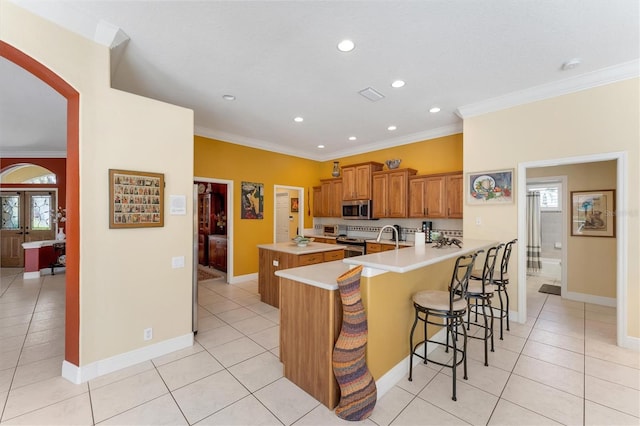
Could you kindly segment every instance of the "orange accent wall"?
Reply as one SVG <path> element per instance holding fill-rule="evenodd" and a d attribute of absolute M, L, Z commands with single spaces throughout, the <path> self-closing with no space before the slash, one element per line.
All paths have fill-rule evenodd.
<path fill-rule="evenodd" d="M 0 172 L 16 164 L 25 163 L 31 163 L 45 168 L 56 174 L 56 184 L 0 184 L 0 189 L 9 186 L 12 188 L 50 188 L 54 185 L 58 190 L 58 197 L 57 204 L 63 208 L 66 208 L 66 162 L 67 162 L 66 158 L 0 158 Z"/>
<path fill-rule="evenodd" d="M 80 259 L 79 244 L 79 231 L 80 227 L 79 206 L 79 94 L 73 87 L 45 66 L 7 43 L 0 41 L 0 55 L 39 78 L 67 99 L 67 152 L 65 177 L 66 181 L 64 196 L 59 193 L 60 198 L 64 200 L 64 205 L 67 210 L 66 235 L 66 293 L 65 352 L 65 360 L 70 363 L 79 366 L 79 339 L 80 321 L 79 298 L 79 263 Z"/>

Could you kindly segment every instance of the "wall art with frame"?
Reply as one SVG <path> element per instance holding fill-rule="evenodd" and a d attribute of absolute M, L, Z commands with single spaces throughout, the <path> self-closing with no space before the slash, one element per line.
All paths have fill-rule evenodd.
<path fill-rule="evenodd" d="M 615 190 L 609 190 L 571 191 L 571 236 L 577 236 L 608 237 L 615 237 Z"/>
<path fill-rule="evenodd" d="M 241 215 L 241 219 L 263 219 L 264 203 L 264 184 L 260 183 L 246 182 L 241 182 L 241 202 L 242 206 Z"/>
<path fill-rule="evenodd" d="M 513 188 L 513 179 L 514 169 L 507 170 L 476 172 L 466 173 L 466 200 L 468 205 L 485 205 L 508 204 L 513 203 L 514 199 Z"/>
<path fill-rule="evenodd" d="M 113 169 L 109 169 L 109 228 L 118 228 L 164 227 L 164 174 Z"/>

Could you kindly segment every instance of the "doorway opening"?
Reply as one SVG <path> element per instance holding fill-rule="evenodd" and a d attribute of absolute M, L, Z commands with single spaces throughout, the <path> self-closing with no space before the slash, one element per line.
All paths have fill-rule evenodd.
<path fill-rule="evenodd" d="M 274 185 L 274 192 L 275 196 L 274 207 L 274 231 L 273 242 L 285 242 L 289 241 L 297 235 L 304 235 L 304 208 L 301 207 L 305 205 L 304 192 L 304 188 L 290 186 Z"/>
<path fill-rule="evenodd" d="M 585 156 L 520 163 L 518 167 L 518 175 L 522 177 L 518 183 L 518 235 L 527 236 L 527 216 L 526 211 L 527 179 L 535 169 L 543 167 L 577 165 L 609 161 L 613 160 L 615 164 L 615 212 L 627 212 L 628 197 L 627 178 L 627 161 L 625 152 L 613 152 Z M 628 227 L 626 215 L 620 213 L 615 219 L 616 250 L 615 265 L 615 296 L 616 322 L 617 345 L 626 348 L 636 348 L 634 339 L 628 336 L 627 315 L 627 267 L 628 263 L 627 238 Z M 527 319 L 526 258 L 527 246 L 526 238 L 520 238 L 518 242 L 518 321 L 524 323 Z M 563 264 L 563 275 L 570 269 L 570 255 L 565 255 L 566 260 Z M 603 299 L 609 299 L 596 296 L 590 298 Z M 564 282 L 568 281 L 565 274 Z M 590 300 L 575 300 L 589 302 Z M 569 223 L 568 219 L 564 222 Z"/>
<path fill-rule="evenodd" d="M 2 221 L 0 229 L 0 238 L 1 242 L 0 253 L 0 267 L 24 267 L 24 250 L 21 243 L 37 241 L 53 240 L 60 226 L 65 224 L 57 222 L 56 212 L 57 189 L 45 190 L 13 190 L 4 189 L 0 193 L 0 203 L 2 207 Z"/>
<path fill-rule="evenodd" d="M 198 268 L 205 268 L 225 276 L 227 282 L 231 282 L 233 275 L 233 181 L 212 178 L 194 177 L 194 184 L 197 189 L 196 220 L 197 228 L 194 233 L 194 238 L 198 239 L 194 243 L 197 247 L 197 258 L 195 262 L 194 277 L 198 274 Z"/>

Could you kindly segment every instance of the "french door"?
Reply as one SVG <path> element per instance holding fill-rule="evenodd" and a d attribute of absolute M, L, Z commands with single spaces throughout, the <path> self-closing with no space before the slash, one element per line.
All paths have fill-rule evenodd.
<path fill-rule="evenodd" d="M 0 195 L 1 215 L 0 240 L 0 267 L 24 267 L 24 250 L 21 243 L 34 241 L 51 240 L 55 239 L 55 209 L 56 203 L 55 192 L 43 191 L 1 191 Z"/>

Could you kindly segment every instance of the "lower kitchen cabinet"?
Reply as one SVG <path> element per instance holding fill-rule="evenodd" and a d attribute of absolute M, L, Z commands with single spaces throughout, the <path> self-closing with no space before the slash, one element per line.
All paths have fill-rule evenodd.
<path fill-rule="evenodd" d="M 375 243 L 367 242 L 366 245 L 366 253 L 368 254 L 381 252 L 393 250 L 395 249 L 395 243 L 396 242 L 387 244 L 385 243 Z"/>
<path fill-rule="evenodd" d="M 262 302 L 266 303 L 275 307 L 279 307 L 280 293 L 280 286 L 279 282 L 280 278 L 275 275 L 275 271 L 303 266 L 344 259 L 344 249 L 342 248 L 312 253 L 300 254 L 294 254 L 281 251 L 262 248 L 259 248 L 259 267 L 258 288 Z"/>

